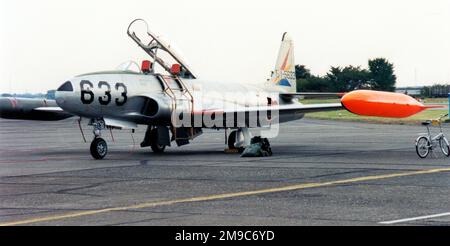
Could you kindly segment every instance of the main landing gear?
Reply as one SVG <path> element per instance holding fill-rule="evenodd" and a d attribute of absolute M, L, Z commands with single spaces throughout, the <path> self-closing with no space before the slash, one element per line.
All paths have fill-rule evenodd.
<path fill-rule="evenodd" d="M 153 129 L 150 134 L 151 134 L 150 136 L 151 142 L 150 146 L 153 152 L 156 153 L 163 153 L 166 147 L 166 145 L 162 144 L 160 144 L 158 138 L 159 138 L 158 131 L 157 129 Z"/>
<path fill-rule="evenodd" d="M 231 150 L 237 151 L 236 150 L 240 153 L 242 153 L 243 152 L 245 148 L 243 147 L 236 147 L 235 145 L 238 132 L 236 131 L 232 131 L 228 137 L 228 142 L 227 140 L 228 148 Z"/>
<path fill-rule="evenodd" d="M 259 136 L 252 137 L 248 128 L 240 128 L 240 129 L 232 131 L 228 137 L 228 141 L 227 142 L 229 151 L 230 150 L 238 151 L 242 157 L 260 157 L 271 156 L 272 152 L 268 138 L 263 138 Z"/>
<path fill-rule="evenodd" d="M 242 153 L 249 144 L 250 146 L 251 136 L 250 131 L 246 128 L 240 128 L 240 129 L 232 131 L 228 137 L 228 142 L 227 140 L 228 148 L 231 150 L 236 150 L 240 153 Z"/>
<path fill-rule="evenodd" d="M 106 141 L 102 138 L 101 137 L 101 130 L 105 129 L 106 127 L 105 122 L 102 120 L 93 120 L 92 122 L 93 128 L 94 126 L 93 132 L 94 136 L 95 136 L 90 146 L 90 152 L 93 158 L 98 159 L 102 159 L 107 155 L 108 149 Z"/>
<path fill-rule="evenodd" d="M 167 127 L 163 126 L 156 127 L 150 126 L 148 126 L 143 142 L 139 146 L 144 147 L 150 146 L 153 152 L 157 154 L 159 154 L 163 153 L 166 147 L 166 146 L 170 146 L 170 143 L 169 130 Z"/>

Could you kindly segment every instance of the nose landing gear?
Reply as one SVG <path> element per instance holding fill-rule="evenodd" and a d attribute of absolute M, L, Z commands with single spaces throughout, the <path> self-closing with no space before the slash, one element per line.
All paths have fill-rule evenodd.
<path fill-rule="evenodd" d="M 107 144 L 105 140 L 99 137 L 97 139 L 97 137 L 92 140 L 90 147 L 90 152 L 92 156 L 96 159 L 102 159 L 106 156 L 108 149 Z"/>
<path fill-rule="evenodd" d="M 90 152 L 93 158 L 98 159 L 102 159 L 107 155 L 108 149 L 106 141 L 102 138 L 101 137 L 101 130 L 105 129 L 106 127 L 105 122 L 102 120 L 92 120 L 91 123 L 94 129 L 93 130 L 94 138 L 90 146 Z"/>

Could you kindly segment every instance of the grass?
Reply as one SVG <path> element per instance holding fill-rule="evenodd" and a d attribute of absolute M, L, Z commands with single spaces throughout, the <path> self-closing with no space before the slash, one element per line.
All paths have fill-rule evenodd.
<path fill-rule="evenodd" d="M 425 98 L 424 101 L 426 103 L 444 103 L 448 104 L 448 98 Z"/>
<path fill-rule="evenodd" d="M 448 109 L 438 109 L 434 110 L 426 110 L 419 113 L 413 116 L 406 118 L 385 118 L 379 117 L 359 116 L 351 113 L 345 110 L 331 111 L 313 113 L 309 113 L 304 116 L 307 118 L 316 119 L 339 120 L 344 121 L 367 122 L 371 123 L 394 124 L 418 124 L 423 121 L 431 119 L 437 119 L 442 115 L 448 113 Z M 338 103 L 340 99 L 307 99 L 299 101 L 305 104 L 328 103 Z M 448 103 L 448 99 L 425 99 L 424 101 L 427 103 Z"/>

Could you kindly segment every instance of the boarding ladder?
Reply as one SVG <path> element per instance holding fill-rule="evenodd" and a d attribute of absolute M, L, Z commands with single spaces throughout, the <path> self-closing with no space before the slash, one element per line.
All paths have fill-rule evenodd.
<path fill-rule="evenodd" d="M 172 117 L 177 117 L 174 113 L 177 109 L 178 103 L 184 100 L 188 100 L 188 107 L 190 114 L 191 118 L 191 122 L 193 121 L 194 111 L 194 98 L 192 94 L 189 89 L 179 76 L 175 75 L 169 76 L 157 74 L 158 78 L 163 84 L 164 86 L 163 92 L 171 99 Z M 191 140 L 195 137 L 194 127 L 192 126 L 188 128 L 189 132 L 187 136 L 180 137 L 177 133 L 177 128 L 172 125 L 171 127 L 175 142 L 176 141 L 182 141 Z M 179 93 L 175 92 L 179 91 Z"/>
<path fill-rule="evenodd" d="M 156 75 L 163 84 L 164 86 L 164 93 L 171 99 L 172 111 L 172 118 L 176 111 L 178 102 L 185 99 L 189 100 L 189 107 L 191 114 L 191 122 L 193 122 L 194 104 L 194 97 L 180 77 L 196 79 L 196 77 L 184 60 L 177 54 L 170 44 L 163 40 L 157 35 L 150 31 L 147 22 L 141 19 L 137 19 L 132 21 L 128 27 L 127 32 L 128 36 L 153 59 L 154 63 L 158 63 L 164 70 L 170 74 L 170 76 L 160 75 Z M 158 56 L 158 50 L 163 51 L 173 58 L 173 60 L 181 66 L 179 73 L 173 73 L 169 64 L 169 63 Z M 190 133 L 187 134 L 188 137 L 178 137 L 176 126 L 171 125 L 174 140 L 185 141 L 191 140 L 196 136 L 194 126 L 189 127 Z M 144 23 L 144 37 L 138 37 L 134 28 L 136 23 L 140 23 L 138 22 Z M 182 98 L 177 98 L 177 93 L 173 90 L 180 90 L 179 96 Z M 144 40 L 150 40 L 149 42 L 145 42 Z"/>

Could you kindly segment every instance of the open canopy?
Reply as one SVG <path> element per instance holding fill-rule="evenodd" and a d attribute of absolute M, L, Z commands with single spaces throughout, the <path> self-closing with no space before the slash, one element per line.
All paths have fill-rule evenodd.
<path fill-rule="evenodd" d="M 150 31 L 148 25 L 146 21 L 142 19 L 136 19 L 130 23 L 128 28 L 127 33 L 145 52 L 151 56 L 151 58 L 168 72 L 172 74 L 173 72 L 173 64 L 179 64 L 179 76 L 186 78 L 196 78 L 192 70 L 175 50 L 171 44 L 164 40 L 160 37 Z M 145 36 L 139 36 L 136 34 L 138 25 L 139 22 L 144 24 L 146 29 L 144 34 Z M 162 59 L 161 53 L 160 55 L 158 52 L 162 51 L 169 55 L 174 61 L 174 63 L 169 62 L 166 60 Z"/>

